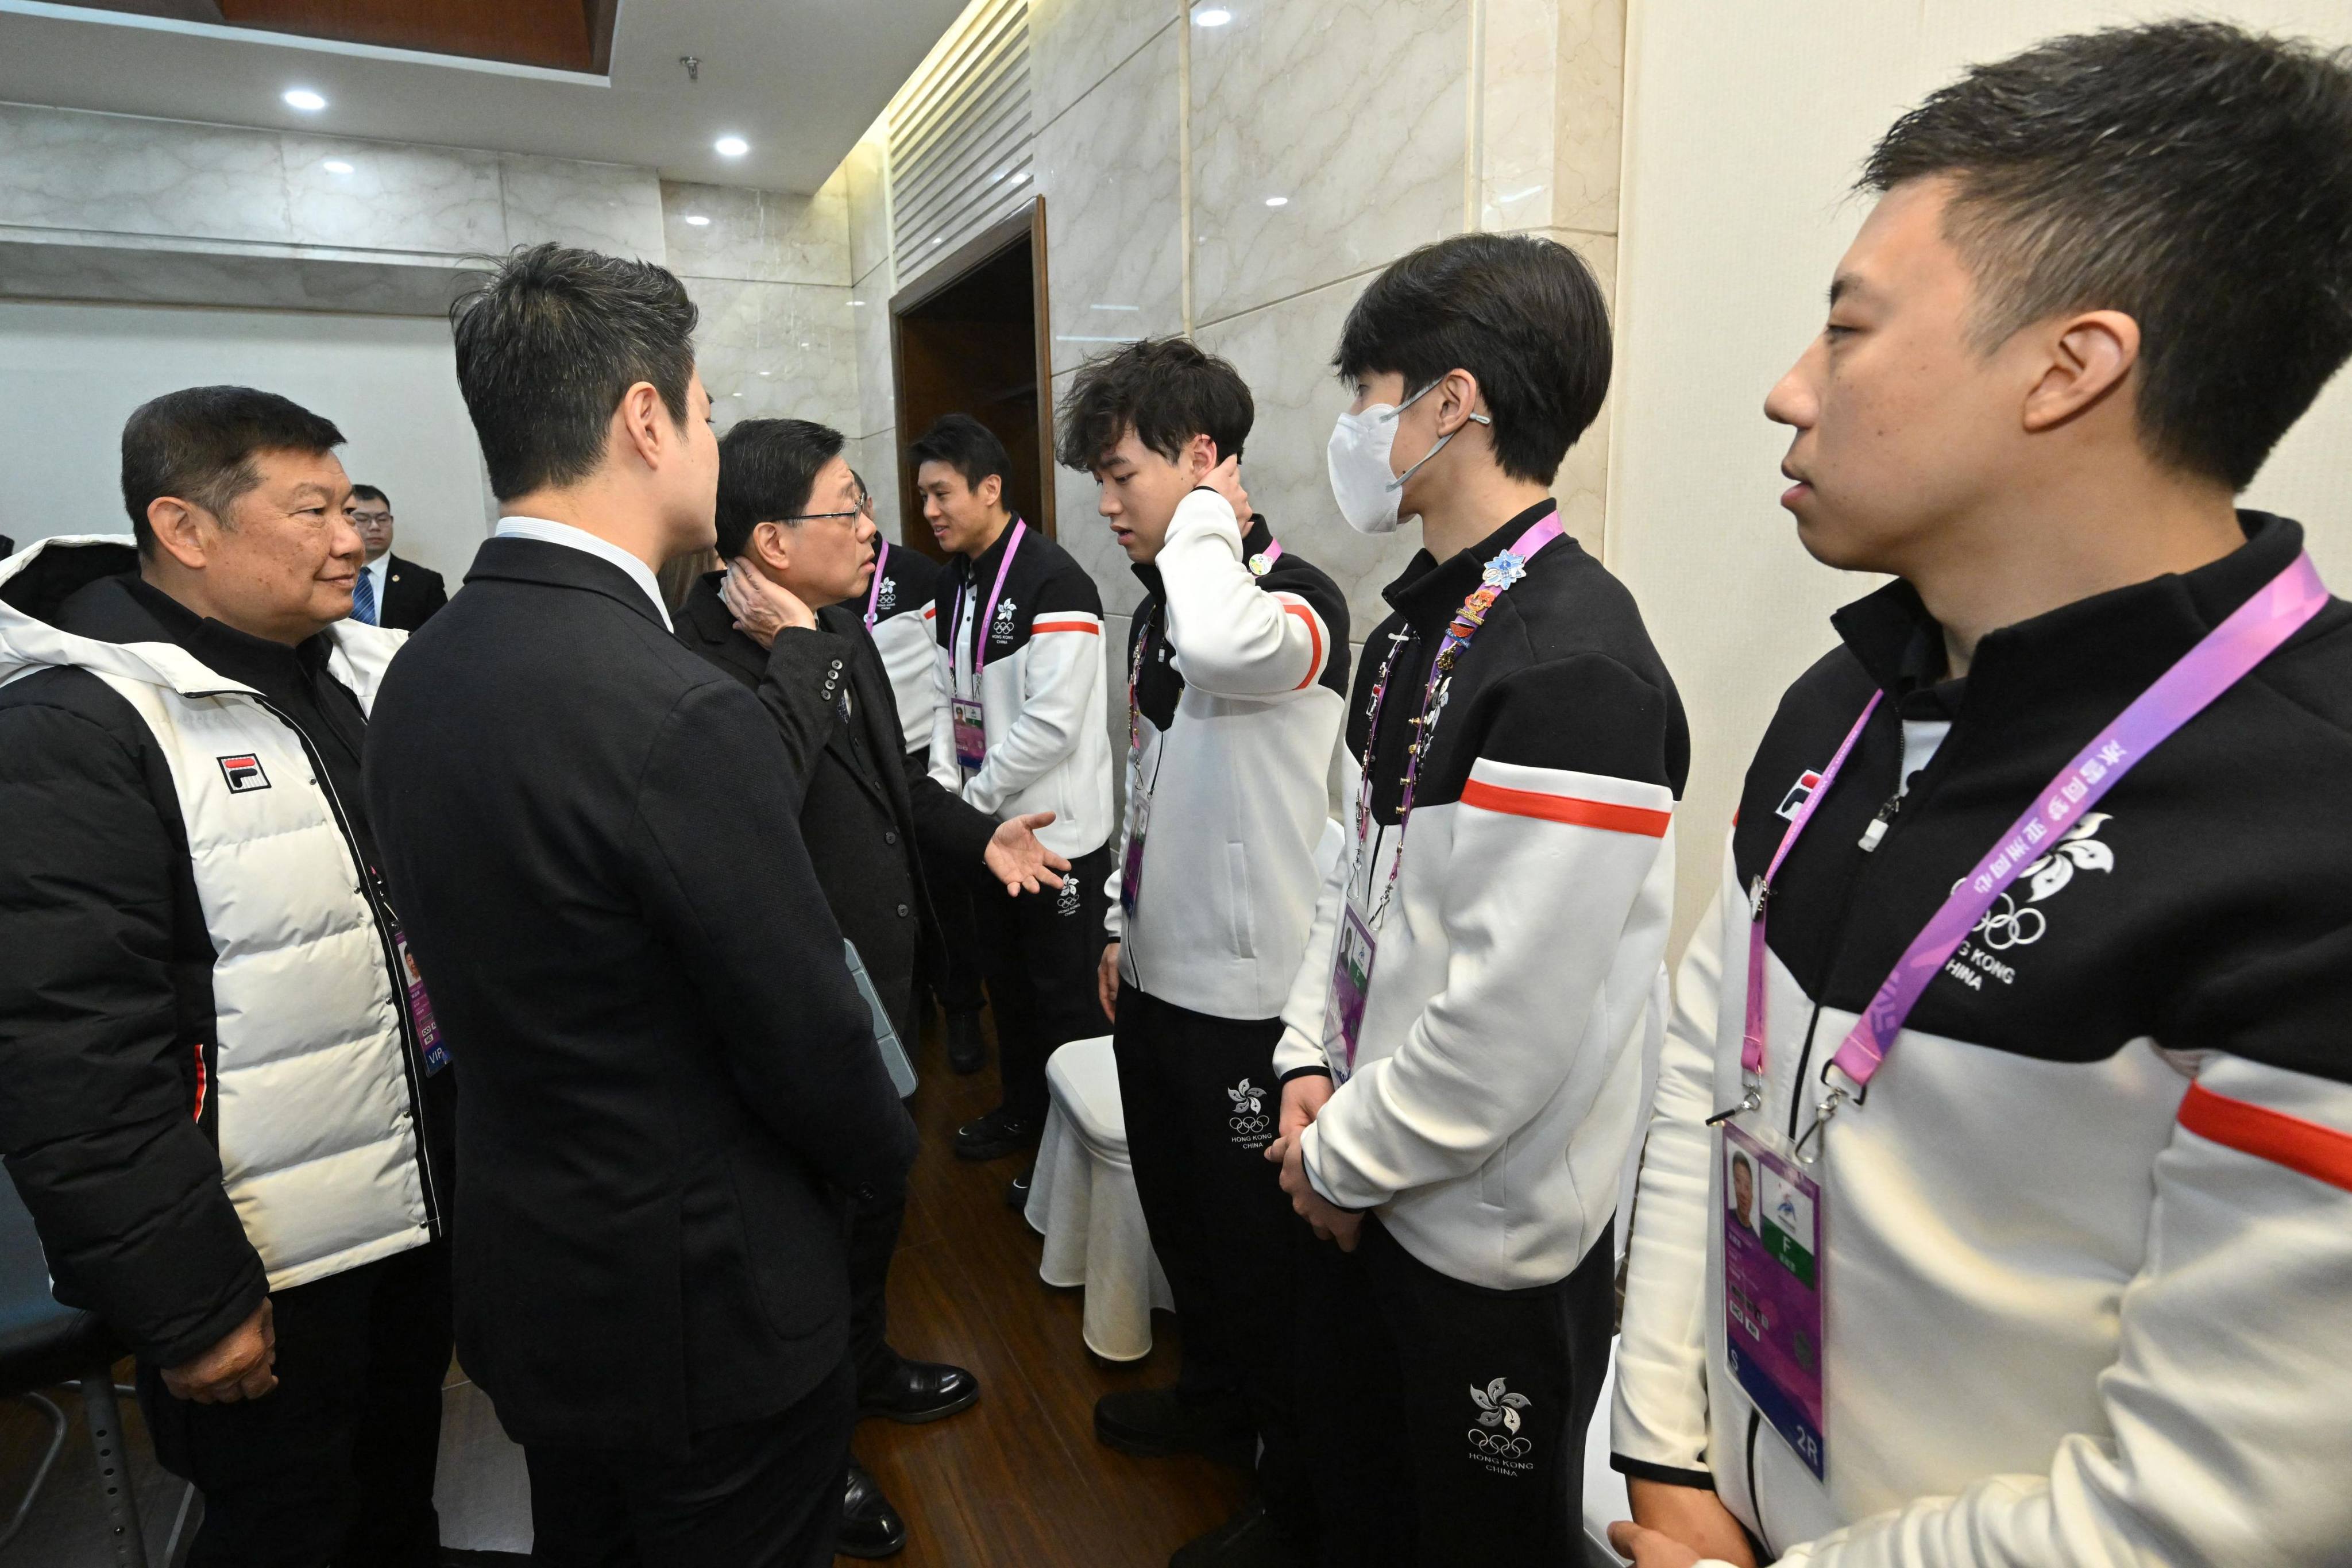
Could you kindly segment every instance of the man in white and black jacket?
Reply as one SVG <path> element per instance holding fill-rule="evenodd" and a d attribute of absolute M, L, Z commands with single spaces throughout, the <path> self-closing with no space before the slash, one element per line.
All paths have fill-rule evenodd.
<path fill-rule="evenodd" d="M 360 782 L 367 715 L 403 634 L 347 621 L 363 546 L 348 520 L 335 426 L 279 396 L 237 386 L 168 394 L 136 410 L 122 433 L 122 484 L 132 535 L 50 538 L 0 565 L 0 1146 L 41 1238 L 60 1300 L 95 1310 L 138 1356 L 141 1400 L 162 1463 L 195 1482 L 206 1502 L 191 1563 L 294 1568 L 436 1563 L 434 1477 L 450 1331 L 446 1217 L 452 1199 L 452 1076 L 424 1017 L 415 1017 Z"/>
<path fill-rule="evenodd" d="M 1288 1386 L 1298 1223 L 1263 1151 L 1274 1141 L 1278 1016 L 1305 946 L 1318 885 L 1314 856 L 1328 822 L 1326 780 L 1343 714 L 1348 616 L 1344 597 L 1328 574 L 1281 545 L 1240 487 L 1237 465 L 1255 416 L 1252 396 L 1234 369 L 1183 339 L 1138 342 L 1080 370 L 1061 410 L 1061 461 L 1097 478 L 1102 512 L 1147 592 L 1134 614 L 1127 656 L 1129 749 L 1127 806 L 1109 895 L 1099 986 L 1113 1032 L 1137 1189 L 1185 1332 L 1182 1371 L 1174 1387 L 1113 1392 L 1096 1402 L 1097 1436 L 1130 1453 L 1228 1452 L 1255 1462 L 1260 1494 L 1232 1521 L 1175 1553 L 1176 1564 L 1302 1560 L 1312 1535 L 1312 1506 Z"/>
<path fill-rule="evenodd" d="M 1766 404 L 1794 432 L 1785 502 L 1815 558 L 1901 579 L 1837 614 L 1839 646 L 1789 688 L 1748 770 L 1721 889 L 1680 975 L 1632 1234 L 1612 1444 L 1638 1521 L 1612 1536 L 1643 1568 L 1775 1562 L 1832 1568 L 2058 1568 L 2088 1563 L 2276 1568 L 2343 1563 L 2352 1527 L 2352 612 L 2308 576 L 2297 525 L 2232 503 L 2352 347 L 2352 74 L 2341 58 L 2216 25 L 2177 23 L 2060 39 L 1969 73 L 1896 123 L 1865 168 L 1879 202 L 1840 265 L 1827 326 Z M 2290 616 L 2167 736 L 2112 752 L 2100 741 L 2126 710 L 2242 609 L 2265 617 Z M 1760 1274 L 1752 1237 L 1726 1240 L 1729 1158 L 1783 1159 Z M 1872 1000 L 1938 911 L 1950 907 L 1906 1015 Z M 1813 1343 L 1811 1372 L 1778 1357 L 1780 1329 L 1726 1296 L 1732 1268 Z M 2073 801 L 2081 814 L 2012 860 L 2003 840 Z"/>
<path fill-rule="evenodd" d="M 957 1131 L 954 1147 L 959 1157 L 991 1161 L 1034 1144 L 1046 1111 L 1045 1060 L 1056 1047 L 1099 1031 L 1095 977 L 1101 946 L 1112 805 L 1099 592 L 1084 568 L 1056 543 L 1010 510 L 1004 490 L 1012 464 L 1000 439 L 969 416 L 948 415 L 910 447 L 926 521 L 950 558 L 939 582 L 931 776 L 983 812 L 1002 819 L 1045 811 L 1055 816 L 1038 838 L 1071 863 L 1060 888 L 980 907 L 981 963 L 996 1023 L 1003 1103 Z"/>
<path fill-rule="evenodd" d="M 1426 547 L 1385 592 L 1394 612 L 1370 633 L 1356 679 L 1346 743 L 1370 780 L 1283 1015 L 1282 1181 L 1302 1214 L 1346 1251 L 1314 1247 L 1304 1277 L 1298 1399 L 1318 1489 L 1325 1562 L 1335 1564 L 1563 1562 L 1579 1551 L 1582 1438 L 1604 1373 L 1612 1309 L 1611 1227 L 1620 1172 L 1639 1111 L 1642 1035 L 1660 975 L 1673 887 L 1672 816 L 1688 763 L 1679 698 L 1628 593 L 1559 526 L 1547 486 L 1603 400 L 1612 359 L 1605 300 L 1582 260 L 1545 238 L 1477 234 L 1426 247 L 1388 268 L 1350 310 L 1336 361 L 1356 396 L 1330 446 L 1333 490 L 1349 523 L 1370 533 L 1418 514 Z"/>

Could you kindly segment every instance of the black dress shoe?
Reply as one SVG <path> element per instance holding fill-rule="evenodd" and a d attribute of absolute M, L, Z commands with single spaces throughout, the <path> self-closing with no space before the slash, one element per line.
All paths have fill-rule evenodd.
<path fill-rule="evenodd" d="M 980 1397 L 980 1386 L 973 1373 L 958 1366 L 901 1359 L 893 1372 L 878 1383 L 860 1384 L 859 1413 L 861 1417 L 880 1416 L 903 1424 L 921 1424 L 940 1420 L 971 1407 Z"/>
<path fill-rule="evenodd" d="M 1254 1499 L 1224 1524 L 1179 1548 L 1170 1559 L 1170 1568 L 1307 1568 L 1309 1553 L 1298 1543 L 1287 1539 L 1259 1500 Z"/>
<path fill-rule="evenodd" d="M 846 1468 L 844 1514 L 835 1544 L 838 1554 L 862 1559 L 879 1559 L 895 1555 L 905 1548 L 908 1533 L 904 1521 L 889 1502 L 874 1478 L 854 1460 Z"/>
<path fill-rule="evenodd" d="M 1008 1184 L 1005 1197 L 1007 1206 L 1017 1212 L 1024 1212 L 1033 1189 L 1036 1165 L 1033 1163 Z"/>
<path fill-rule="evenodd" d="M 961 1076 L 978 1072 L 987 1063 L 987 1049 L 977 1010 L 954 1010 L 946 1013 L 946 1040 L 948 1059 L 951 1069 Z"/>
<path fill-rule="evenodd" d="M 1256 1444 L 1255 1428 L 1245 1402 L 1239 1395 L 1189 1396 L 1171 1388 L 1117 1391 L 1101 1396 L 1095 1405 L 1095 1428 L 1098 1440 L 1114 1448 L 1145 1458 L 1192 1452 L 1246 1469 L 1255 1468 Z"/>
<path fill-rule="evenodd" d="M 1038 1122 L 1015 1117 L 1002 1106 L 959 1128 L 953 1140 L 954 1153 L 963 1159 L 982 1162 L 998 1159 L 1022 1151 L 1035 1144 L 1042 1130 Z"/>

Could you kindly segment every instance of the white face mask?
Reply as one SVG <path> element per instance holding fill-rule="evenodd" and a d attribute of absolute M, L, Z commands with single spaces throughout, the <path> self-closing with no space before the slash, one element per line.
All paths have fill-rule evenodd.
<path fill-rule="evenodd" d="M 1402 484 L 1446 447 L 1457 431 L 1442 436 L 1426 455 L 1400 476 L 1392 471 L 1391 452 L 1400 415 L 1438 384 L 1433 381 L 1396 405 L 1374 405 L 1359 413 L 1341 412 L 1327 448 L 1327 464 L 1332 492 L 1344 519 L 1358 531 L 1370 536 L 1392 531 L 1399 524 Z M 1473 412 L 1470 420 L 1492 426 L 1488 416 Z"/>

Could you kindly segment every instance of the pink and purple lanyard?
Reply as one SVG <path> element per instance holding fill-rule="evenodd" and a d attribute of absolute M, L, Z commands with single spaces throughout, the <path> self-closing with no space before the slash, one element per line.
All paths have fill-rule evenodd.
<path fill-rule="evenodd" d="M 2203 638 L 2088 743 L 1960 882 L 1902 954 L 1829 1063 L 1864 1091 L 1922 993 L 1985 913 L 2074 818 L 2098 802 L 2135 765 L 2284 643 L 2326 605 L 2329 595 L 2308 554 L 2302 554 Z M 1766 912 L 1774 878 L 1837 777 L 1884 694 L 1875 691 L 1791 821 L 1764 875 L 1753 882 L 1742 1064 L 1746 1095 L 1732 1115 L 1759 1108 L 1766 1059 Z M 1818 1145 L 1818 1134 L 1849 1095 L 1832 1086 L 1796 1152 L 1806 1164 L 1805 1145 Z"/>
<path fill-rule="evenodd" d="M 1405 832 L 1412 808 L 1421 763 L 1428 753 L 1444 705 L 1437 697 L 1450 678 L 1460 649 L 1471 641 L 1496 600 L 1525 575 L 1530 557 L 1564 532 L 1556 508 L 1529 526 L 1504 551 L 1486 563 L 1480 584 L 1455 613 L 1433 658 L 1414 725 L 1418 731 L 1410 745 L 1400 802 L 1395 850 L 1379 900 L 1366 924 L 1375 928 L 1391 898 L 1401 869 Z M 1356 815 L 1356 858 L 1360 861 L 1371 818 L 1372 785 L 1381 713 L 1395 658 L 1408 637 L 1394 637 L 1377 677 L 1370 701 Z"/>
<path fill-rule="evenodd" d="M 985 663 L 987 645 L 995 610 L 1015 555 L 1025 533 L 1025 521 L 1016 519 L 984 610 L 979 623 L 980 630 L 973 651 L 971 672 L 977 694 L 979 676 Z M 959 595 L 955 623 L 951 626 L 950 641 L 951 649 L 961 646 L 961 625 L 965 596 Z"/>
<path fill-rule="evenodd" d="M 887 540 L 877 541 L 877 550 L 864 618 L 865 628 L 871 632 L 877 625 L 879 595 L 883 584 L 890 547 Z"/>

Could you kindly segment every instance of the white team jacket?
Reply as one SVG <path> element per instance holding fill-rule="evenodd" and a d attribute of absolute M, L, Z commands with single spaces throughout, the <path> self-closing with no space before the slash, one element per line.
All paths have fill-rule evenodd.
<path fill-rule="evenodd" d="M 1286 552 L 1260 577 L 1244 562 L 1272 542 L 1265 524 L 1255 521 L 1248 542 L 1229 503 L 1205 488 L 1181 501 L 1157 562 L 1138 573 L 1153 591 L 1137 610 L 1129 654 L 1144 638 L 1139 719 L 1139 744 L 1108 892 L 1108 928 L 1120 946 L 1121 980 L 1171 1004 L 1214 1016 L 1245 1021 L 1275 1017 L 1291 990 L 1313 917 L 1318 884 L 1313 858 L 1328 817 L 1326 778 L 1344 712 L 1345 598 L 1324 573 Z M 1144 822 L 1138 907 L 1130 925 L 1121 907 L 1125 863 L 1139 821 Z M 1164 606 L 1165 635 L 1154 630 Z"/>

